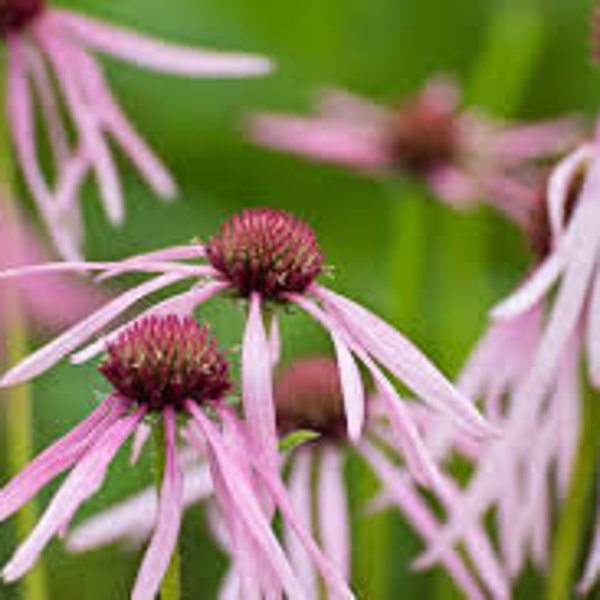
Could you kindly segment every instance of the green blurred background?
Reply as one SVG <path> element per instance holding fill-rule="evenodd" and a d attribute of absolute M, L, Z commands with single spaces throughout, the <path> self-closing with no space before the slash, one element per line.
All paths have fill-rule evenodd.
<path fill-rule="evenodd" d="M 209 47 L 263 53 L 278 61 L 278 72 L 266 79 L 231 81 L 184 80 L 145 72 L 104 59 L 111 83 L 135 123 L 174 171 L 182 189 L 179 203 L 165 207 L 140 183 L 125 160 L 121 170 L 126 181 L 128 218 L 124 229 L 112 231 L 100 212 L 93 187 L 85 190 L 89 258 L 114 258 L 210 235 L 224 218 L 240 208 L 261 205 L 289 209 L 308 219 L 317 231 L 328 263 L 335 266 L 333 286 L 386 316 L 420 343 L 447 372 L 454 374 L 485 325 L 485 312 L 494 298 L 509 290 L 527 263 L 527 250 L 518 233 L 503 221 L 482 211 L 458 215 L 420 196 L 422 221 L 415 246 L 406 256 L 396 243 L 403 230 L 403 190 L 339 170 L 253 147 L 240 135 L 240 117 L 258 108 L 306 111 L 314 91 L 321 85 L 336 84 L 384 103 L 416 90 L 430 76 L 446 71 L 470 87 L 478 76 L 480 99 L 495 111 L 524 118 L 580 111 L 592 116 L 600 93 L 600 75 L 589 65 L 588 21 L 592 3 L 587 0 L 546 0 L 543 4 L 525 0 L 306 0 L 299 2 L 268 0 L 65 0 L 61 5 L 171 40 Z M 116 547 L 72 557 L 55 541 L 46 553 L 53 599 L 127 599 L 141 554 Z M 106 386 L 93 368 L 62 366 L 41 378 L 35 387 L 36 445 L 41 449 L 87 414 Z M 540 43 L 521 92 L 505 99 L 501 73 L 482 72 L 480 56 L 496 13 L 509 7 L 518 30 L 520 11 L 539 8 L 543 19 L 534 33 Z M 451 598 L 440 573 L 411 574 L 410 562 L 422 546 L 395 514 L 384 523 L 392 538 L 385 573 L 372 598 Z M 206 535 L 202 511 L 196 507 L 186 515 L 183 536 L 185 598 L 214 598 L 226 561 Z M 149 460 L 132 470 L 123 454 L 115 464 L 102 491 L 79 513 L 78 520 L 152 480 Z M 284 361 L 301 354 L 331 351 L 326 337 L 306 319 L 292 314 L 283 321 Z M 369 550 L 369 532 L 381 530 L 381 519 L 364 521 L 354 558 L 362 566 L 357 575 L 359 597 L 371 573 L 381 568 Z M 240 309 L 218 310 L 210 305 L 205 312 L 224 343 L 239 343 L 242 321 Z M 500 69 L 527 53 L 528 40 L 513 43 L 510 25 Z M 402 269 L 419 255 L 419 280 L 407 283 L 407 298 L 402 298 Z M 12 547 L 10 525 L 0 529 L 0 558 L 6 559 Z M 520 598 L 541 597 L 540 581 L 527 577 Z M 365 478 L 360 464 L 352 464 L 348 472 L 354 482 Z M 15 588 L 0 588 L 0 598 L 18 598 Z M 354 483 L 354 500 L 365 491 Z M 45 502 L 55 486 L 43 494 Z"/>

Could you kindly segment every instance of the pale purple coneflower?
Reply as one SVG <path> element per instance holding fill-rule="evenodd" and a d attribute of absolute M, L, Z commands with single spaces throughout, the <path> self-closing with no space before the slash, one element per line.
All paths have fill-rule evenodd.
<path fill-rule="evenodd" d="M 395 457 L 394 445 L 387 417 L 377 409 L 378 403 L 374 398 L 369 401 L 365 434 L 360 441 L 353 443 L 348 439 L 342 387 L 335 360 L 323 357 L 309 357 L 295 360 L 276 377 L 274 385 L 278 434 L 283 439 L 299 431 L 311 431 L 319 436 L 289 453 L 282 467 L 287 473 L 288 488 L 299 517 L 320 543 L 324 551 L 346 578 L 350 577 L 351 539 L 348 493 L 344 469 L 349 454 L 354 451 L 373 467 L 382 482 L 387 498 L 398 508 L 409 523 L 425 540 L 430 540 L 443 525 L 421 493 L 410 473 L 402 469 Z M 70 533 L 67 542 L 71 550 L 84 551 L 117 541 L 138 545 L 150 535 L 158 510 L 155 490 L 146 491 L 82 523 Z M 319 575 L 309 555 L 291 526 L 286 524 L 283 533 L 285 547 L 291 563 L 301 578 L 310 598 L 318 598 Z M 482 600 L 484 595 L 463 559 L 452 549 L 444 556 L 443 565 L 459 588 L 472 600 Z M 186 506 L 206 500 L 210 497 L 211 483 L 205 460 L 188 468 L 185 474 Z M 235 559 L 221 589 L 220 599 L 239 598 L 238 566 Z M 209 511 L 209 517 L 218 542 L 233 559 L 228 535 L 222 533 L 221 520 Z M 488 582 L 492 590 L 504 589 L 500 567 L 496 561 L 497 579 Z M 471 538 L 487 548 L 487 542 L 482 532 L 477 532 Z M 477 445 L 471 438 L 464 438 L 464 445 L 473 453 Z M 425 415 L 421 414 L 414 419 L 421 424 Z"/>
<path fill-rule="evenodd" d="M 478 110 L 459 108 L 459 88 L 448 78 L 437 78 L 428 82 L 422 90 L 412 98 L 402 101 L 396 108 L 378 106 L 362 99 L 337 90 L 329 90 L 319 95 L 316 115 L 308 117 L 260 113 L 249 118 L 247 124 L 248 136 L 259 144 L 325 162 L 342 165 L 377 177 L 386 177 L 406 173 L 423 180 L 433 194 L 455 207 L 463 207 L 485 199 L 512 219 L 520 223 L 526 219 L 531 188 L 537 180 L 540 159 L 552 158 L 575 142 L 574 135 L 579 128 L 573 118 L 523 125 L 510 125 L 497 121 Z"/>
<path fill-rule="evenodd" d="M 126 292 L 12 368 L 1 381 L 3 386 L 13 385 L 36 376 L 75 350 L 128 309 L 150 294 L 178 282 L 191 279 L 194 283 L 190 290 L 164 301 L 143 314 L 175 313 L 185 315 L 217 294 L 228 293 L 247 301 L 248 313 L 243 342 L 242 355 L 245 416 L 267 460 L 275 469 L 277 440 L 272 385 L 272 364 L 279 345 L 277 308 L 281 306 L 300 307 L 330 332 L 340 369 L 349 436 L 353 441 L 360 438 L 365 417 L 365 394 L 355 355 L 369 372 L 396 429 L 398 442 L 417 477 L 430 482 L 436 478 L 438 471 L 414 431 L 414 427 L 397 392 L 383 368 L 411 389 L 415 396 L 478 436 L 491 435 L 493 428 L 416 347 L 392 327 L 358 304 L 334 292 L 316 281 L 323 268 L 323 259 L 314 232 L 304 222 L 285 212 L 266 209 L 244 210 L 225 223 L 219 235 L 212 237 L 207 244 L 196 243 L 155 252 L 114 263 L 70 263 L 13 270 L 11 275 L 23 275 L 50 270 L 101 271 L 104 278 L 135 272 L 159 273 L 154 278 Z M 72 361 L 81 362 L 102 351 L 105 341 L 101 339 L 73 355 Z M 109 341 L 119 334 L 117 329 L 106 335 Z M 271 317 L 270 327 L 265 326 L 265 310 Z M 188 260 L 202 260 L 206 265 Z"/>
<path fill-rule="evenodd" d="M 509 570 L 516 575 L 522 567 L 527 543 L 539 567 L 547 566 L 550 508 L 552 501 L 548 480 L 549 474 L 556 468 L 559 481 L 558 500 L 564 497 L 573 463 L 580 430 L 581 394 L 579 388 L 579 365 L 587 362 L 587 371 L 592 387 L 600 386 L 600 240 L 600 163 L 596 141 L 584 145 L 566 158 L 554 169 L 549 181 L 545 207 L 539 214 L 545 221 L 533 231 L 545 230 L 548 238 L 540 247 L 547 253 L 520 289 L 492 312 L 498 323 L 516 321 L 528 313 L 546 310 L 535 355 L 527 372 L 513 391 L 504 425 L 504 437 L 491 443 L 479 462 L 477 471 L 454 518 L 434 547 L 421 562 L 427 565 L 450 540 L 460 535 L 466 525 L 499 501 L 513 485 L 520 486 L 521 497 L 512 494 L 518 505 L 513 508 L 513 514 L 520 513 L 510 524 L 511 532 Z"/>
<path fill-rule="evenodd" d="M 8 53 L 7 95 L 8 119 L 20 168 L 45 223 L 59 251 L 70 260 L 81 254 L 82 228 L 78 203 L 78 189 L 91 171 L 95 174 L 100 184 L 100 194 L 108 217 L 113 224 L 119 225 L 124 219 L 123 197 L 118 173 L 109 143 L 109 137 L 124 151 L 156 194 L 166 199 L 174 197 L 176 186 L 169 172 L 134 128 L 110 90 L 99 65 L 89 50 L 96 50 L 145 68 L 183 76 L 228 77 L 262 75 L 270 69 L 270 63 L 266 59 L 249 55 L 221 53 L 169 45 L 67 10 L 49 7 L 46 0 L 4 0 L 0 5 L 0 36 L 6 45 Z M 53 178 L 47 177 L 37 156 L 33 96 L 40 102 L 53 158 Z M 64 121 L 61 104 L 67 107 L 70 124 Z M 76 133 L 75 139 L 67 134 L 71 124 Z"/>
<path fill-rule="evenodd" d="M 267 493 L 297 533 L 321 572 L 333 597 L 352 598 L 350 590 L 300 524 L 281 482 L 261 462 L 239 420 L 224 400 L 231 386 L 228 362 L 217 349 L 214 338 L 191 317 L 170 316 L 148 317 L 129 327 L 108 345 L 108 356 L 98 368 L 114 389 L 93 413 L 64 437 L 45 451 L 0 491 L 0 517 L 5 520 L 63 471 L 72 470 L 34 529 L 2 571 L 5 581 L 14 581 L 29 570 L 52 537 L 65 532 L 80 505 L 100 488 L 113 457 L 148 415 L 156 420 L 154 427 L 164 427 L 165 469 L 157 505 L 153 532 L 132 592 L 132 599 L 155 599 L 177 541 L 185 499 L 183 478 L 178 457 L 177 433 L 178 421 L 186 418 L 189 427 L 205 446 L 217 499 L 239 563 L 252 566 L 253 572 L 248 571 L 245 584 L 256 590 L 255 577 L 268 585 L 269 592 L 299 599 L 307 596 L 272 530 L 255 487 L 260 482 L 262 494 Z"/>

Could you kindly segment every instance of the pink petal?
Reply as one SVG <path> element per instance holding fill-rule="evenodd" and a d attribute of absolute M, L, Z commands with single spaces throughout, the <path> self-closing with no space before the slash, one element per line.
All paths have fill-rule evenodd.
<path fill-rule="evenodd" d="M 471 402 L 460 393 L 411 342 L 386 323 L 354 302 L 320 286 L 313 286 L 313 294 L 323 302 L 328 312 L 330 311 L 358 344 L 399 378 L 421 398 L 432 406 L 478 434 L 488 436 L 496 430 L 480 415 Z"/>
<path fill-rule="evenodd" d="M 98 340 L 72 355 L 71 362 L 78 365 L 89 360 L 106 349 L 107 345 L 114 341 L 124 330 L 132 326 L 132 324 L 150 316 L 166 315 L 171 314 L 181 316 L 189 316 L 195 308 L 226 288 L 226 284 L 219 282 L 215 282 L 200 286 L 196 286 L 191 290 L 174 296 L 157 304 L 143 312 L 137 317 L 123 326 L 118 327 Z"/>
<path fill-rule="evenodd" d="M 176 185 L 171 175 L 163 164 L 148 146 L 131 124 L 112 94 L 97 63 L 87 53 L 77 50 L 74 45 L 73 52 L 82 72 L 82 83 L 97 117 L 102 123 L 107 131 L 112 134 L 123 150 L 136 165 L 140 173 L 157 194 L 166 199 L 172 198 L 176 192 Z"/>
<path fill-rule="evenodd" d="M 166 408 L 163 413 L 165 437 L 166 465 L 158 505 L 158 510 L 155 530 L 137 576 L 131 596 L 132 600 L 154 600 L 160 589 L 161 582 L 168 568 L 173 553 L 176 546 L 183 512 L 183 478 L 177 463 L 176 432 L 176 414 L 172 408 Z"/>
<path fill-rule="evenodd" d="M 313 455 L 310 449 L 301 448 L 295 454 L 289 478 L 288 488 L 297 510 L 298 518 L 306 529 L 310 530 L 313 520 L 312 509 L 313 505 L 312 480 Z M 296 573 L 303 584 L 309 598 L 318 598 L 318 574 L 304 546 L 289 524 L 285 521 L 283 528 L 286 550 Z"/>
<path fill-rule="evenodd" d="M 389 158 L 385 147 L 379 135 L 375 135 L 371 129 L 339 123 L 330 120 L 315 118 L 303 118 L 265 114 L 258 114 L 247 120 L 246 128 L 247 136 L 257 143 L 276 150 L 283 150 L 299 156 L 361 170 L 371 174 L 382 174 L 388 168 Z"/>
<path fill-rule="evenodd" d="M 352 355 L 346 344 L 333 332 L 330 333 L 334 344 L 340 376 L 343 394 L 345 412 L 348 430 L 349 439 L 355 442 L 359 440 L 362 433 L 365 417 L 365 405 L 364 388 L 360 372 Z"/>
<path fill-rule="evenodd" d="M 593 283 L 589 301 L 589 307 L 587 311 L 587 329 L 586 336 L 588 356 L 588 365 L 591 382 L 596 388 L 600 388 L 600 252 L 597 260 L 593 277 Z"/>
<path fill-rule="evenodd" d="M 321 551 L 312 538 L 297 515 L 296 510 L 284 486 L 278 476 L 270 469 L 266 469 L 263 463 L 251 455 L 253 465 L 268 490 L 275 500 L 281 511 L 283 518 L 294 530 L 296 534 L 305 547 L 309 555 L 319 570 L 332 596 L 338 598 L 354 599 L 354 595 L 335 566 Z"/>
<path fill-rule="evenodd" d="M 553 238 L 558 238 L 563 234 L 567 224 L 567 203 L 569 200 L 571 187 L 574 179 L 581 168 L 585 165 L 586 161 L 593 158 L 596 152 L 596 148 L 592 145 L 583 145 L 560 162 L 558 166 L 554 169 L 549 180 L 548 187 L 548 210 Z"/>
<path fill-rule="evenodd" d="M 118 541 L 126 541 L 136 544 L 141 542 L 150 536 L 155 523 L 158 510 L 158 501 L 155 488 L 151 487 L 123 502 L 107 509 L 95 516 L 88 519 L 76 527 L 69 535 L 67 539 L 67 548 L 73 552 L 83 552 L 111 544 Z M 208 498 L 213 492 L 213 488 L 210 474 L 206 465 L 184 471 L 184 483 L 183 502 L 185 508 Z"/>
<path fill-rule="evenodd" d="M 268 73 L 272 67 L 271 62 L 267 59 L 249 54 L 214 52 L 167 44 L 160 42 L 126 29 L 104 24 L 97 20 L 92 20 L 71 11 L 53 9 L 51 16 L 53 24 L 76 36 L 81 43 L 94 47 L 103 52 L 145 68 L 183 76 L 238 77 L 259 76 Z"/>
<path fill-rule="evenodd" d="M 5 520 L 17 511 L 46 485 L 62 472 L 68 469 L 80 460 L 105 430 L 114 424 L 125 411 L 125 407 L 114 396 L 109 396 L 83 421 L 75 427 L 71 431 L 41 453 L 0 491 L 0 521 Z"/>
<path fill-rule="evenodd" d="M 400 476 L 388 460 L 370 444 L 363 443 L 360 447 L 360 452 L 380 478 L 387 492 L 392 494 L 393 500 L 408 519 L 411 526 L 415 528 L 426 541 L 430 541 L 435 538 L 440 528 L 436 518 L 425 502 L 411 484 L 409 478 Z M 485 597 L 458 554 L 451 549 L 447 549 L 441 559 L 444 566 L 456 583 L 471 600 L 484 600 Z"/>
<path fill-rule="evenodd" d="M 4 387 L 14 385 L 35 377 L 55 364 L 100 329 L 142 298 L 160 289 L 179 281 L 182 277 L 176 273 L 170 273 L 155 278 L 127 291 L 61 335 L 29 356 L 7 372 L 0 382 L 0 386 Z"/>
<path fill-rule="evenodd" d="M 299 599 L 305 597 L 300 584 L 292 570 L 287 559 L 264 516 L 263 510 L 249 481 L 235 460 L 221 440 L 214 426 L 194 403 L 190 402 L 186 405 L 189 412 L 205 437 L 211 453 L 211 468 L 213 475 L 217 471 L 222 474 L 222 481 L 229 491 L 232 506 L 257 543 L 262 548 L 272 565 L 274 573 L 279 579 L 290 598 Z M 272 469 L 268 467 L 267 471 L 271 473 Z"/>
<path fill-rule="evenodd" d="M 43 27 L 36 28 L 36 39 L 43 47 L 55 70 L 57 79 L 80 136 L 85 143 L 86 153 L 98 176 L 101 194 L 108 217 L 114 225 L 122 224 L 124 217 L 123 195 L 120 182 L 114 161 L 97 119 L 89 105 L 86 98 L 84 81 L 85 73 L 81 73 L 76 60 L 76 56 L 69 44 L 68 38 L 63 37 L 49 25 L 47 18 Z"/>
<path fill-rule="evenodd" d="M 105 431 L 95 444 L 78 463 L 52 500 L 49 506 L 28 538 L 18 549 L 3 571 L 3 578 L 8 582 L 18 579 L 31 568 L 46 545 L 64 524 L 69 522 L 79 506 L 101 487 L 110 463 L 119 449 L 136 426 L 143 414 L 142 410 L 132 415 L 122 418 Z"/>
<path fill-rule="evenodd" d="M 250 299 L 246 329 L 244 335 L 242 353 L 242 377 L 244 413 L 254 440 L 261 453 L 263 458 L 271 468 L 276 469 L 278 461 L 277 454 L 278 443 L 277 438 L 272 383 L 271 354 L 262 316 L 260 297 L 254 292 Z"/>
<path fill-rule="evenodd" d="M 318 488 L 319 496 L 319 528 L 325 555 L 332 560 L 339 570 L 343 578 L 348 580 L 350 575 L 350 539 L 348 503 L 343 475 L 343 459 L 338 449 L 331 447 L 325 447 L 321 459 L 319 484 Z"/>

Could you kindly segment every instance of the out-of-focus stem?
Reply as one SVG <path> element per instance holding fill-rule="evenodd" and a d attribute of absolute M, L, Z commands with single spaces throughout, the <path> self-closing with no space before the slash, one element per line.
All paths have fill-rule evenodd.
<path fill-rule="evenodd" d="M 10 474 L 14 475 L 30 462 L 34 452 L 32 406 L 32 389 L 30 384 L 22 384 L 3 391 L 6 417 L 6 431 L 7 463 Z M 0 48 L 0 218 L 4 220 L 7 230 L 11 230 L 11 222 L 17 219 L 16 208 L 13 203 L 12 181 L 13 173 L 10 138 L 6 116 L 7 112 L 4 104 L 6 96 L 5 86 L 7 67 L 7 56 Z M 9 364 L 15 364 L 24 358 L 28 353 L 27 326 L 17 291 L 6 283 L 2 300 L 4 304 L 3 309 L 6 319 L 6 327 L 3 351 Z M 48 597 L 46 572 L 41 558 L 25 577 L 22 582 L 22 597 L 26 600 L 44 600 Z M 15 521 L 15 533 L 17 541 L 23 541 L 33 529 L 38 517 L 38 509 L 36 501 L 32 500 L 16 514 Z"/>
<path fill-rule="evenodd" d="M 179 546 L 177 545 L 174 549 L 168 569 L 162 581 L 160 595 L 160 600 L 180 600 L 181 596 L 181 560 Z M 164 428 L 162 423 L 156 423 L 153 427 L 155 467 L 157 492 L 160 495 L 166 468 L 166 449 Z"/>
<path fill-rule="evenodd" d="M 556 533 L 552 560 L 549 570 L 547 593 L 547 600 L 569 600 L 574 597 L 574 591 L 576 583 L 576 568 L 586 529 L 585 521 L 589 504 L 592 499 L 598 446 L 598 431 L 600 427 L 599 411 L 596 405 L 598 399 L 588 390 L 584 397 L 583 429 L 567 498 L 563 503 Z"/>

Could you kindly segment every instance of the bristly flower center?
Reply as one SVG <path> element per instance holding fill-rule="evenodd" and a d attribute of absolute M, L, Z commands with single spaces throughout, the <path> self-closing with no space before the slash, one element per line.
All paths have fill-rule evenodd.
<path fill-rule="evenodd" d="M 285 293 L 302 293 L 321 274 L 323 258 L 319 250 L 315 234 L 309 226 L 289 213 L 267 209 L 250 209 L 240 213 L 224 224 L 220 235 L 214 237 L 208 242 L 207 257 L 211 263 L 235 289 L 240 296 L 246 298 L 253 292 L 258 292 L 266 300 L 279 302 Z"/>
<path fill-rule="evenodd" d="M 399 107 L 390 130 L 390 150 L 394 163 L 401 169 L 419 175 L 426 174 L 436 167 L 453 162 L 458 154 L 459 136 L 456 119 L 455 109 L 435 106 L 425 100 L 418 98 Z"/>
<path fill-rule="evenodd" d="M 170 315 L 165 317 L 149 317 L 141 320 L 124 331 L 115 342 L 108 345 L 108 356 L 98 369 L 123 397 L 134 402 L 148 406 L 150 410 L 162 411 L 167 405 L 181 411 L 185 401 L 192 400 L 200 404 L 220 400 L 231 387 L 228 363 L 217 350 L 215 339 L 210 336 L 206 326 L 201 327 L 193 318 Z"/>
<path fill-rule="evenodd" d="M 45 0 L 0 0 L 0 37 L 6 37 L 8 34 L 19 31 L 27 26 L 38 16 L 42 13 L 46 4 Z"/>
<path fill-rule="evenodd" d="M 327 358 L 304 358 L 296 361 L 279 376 L 275 383 L 275 397 L 278 431 L 283 436 L 298 430 L 309 430 L 319 433 L 321 441 L 338 442 L 345 442 L 347 429 L 342 392 L 338 369 L 334 361 Z"/>

